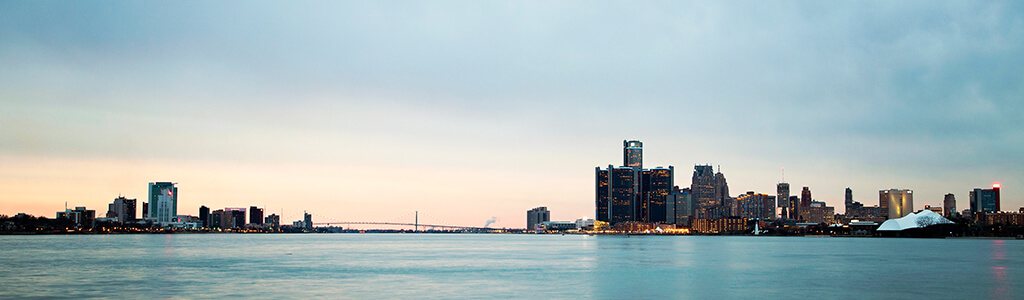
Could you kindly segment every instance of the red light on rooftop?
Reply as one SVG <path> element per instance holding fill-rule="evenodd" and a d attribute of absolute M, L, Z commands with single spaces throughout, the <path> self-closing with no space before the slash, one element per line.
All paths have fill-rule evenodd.
<path fill-rule="evenodd" d="M 1000 188 L 1001 186 L 1001 184 L 999 183 L 995 183 L 991 186 L 994 188 Z"/>

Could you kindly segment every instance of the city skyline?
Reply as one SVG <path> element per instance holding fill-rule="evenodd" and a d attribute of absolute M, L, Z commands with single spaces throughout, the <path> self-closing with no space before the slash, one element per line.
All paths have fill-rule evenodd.
<path fill-rule="evenodd" d="M 775 195 L 783 167 L 791 196 L 810 186 L 815 199 L 844 212 L 845 188 L 851 187 L 854 201 L 875 206 L 879 190 L 913 189 L 915 209 L 942 205 L 946 194 L 953 193 L 960 211 L 968 207 L 969 191 L 1001 183 L 1003 211 L 1024 206 L 1024 121 L 1024 10 L 1018 2 L 829 4 L 625 3 L 594 8 L 583 3 L 456 3 L 439 4 L 322 3 L 328 7 L 275 9 L 266 3 L 112 3 L 107 7 L 75 3 L 3 2 L 0 11 L 0 175 L 0 214 L 26 213 L 48 217 L 68 204 L 102 210 L 118 195 L 144 202 L 148 182 L 175 182 L 181 190 L 177 214 L 198 215 L 198 207 L 260 207 L 290 223 L 309 210 L 320 220 L 410 220 L 417 210 L 422 222 L 478 226 L 496 216 L 495 227 L 524 227 L 523 212 L 534 207 L 548 207 L 552 221 L 594 217 L 593 167 L 620 164 L 622 139 L 643 141 L 643 167 L 674 166 L 679 187 L 695 165 L 711 164 L 727 175 L 731 197 L 752 192 Z M 219 15 L 236 15 L 236 22 L 224 23 Z"/>

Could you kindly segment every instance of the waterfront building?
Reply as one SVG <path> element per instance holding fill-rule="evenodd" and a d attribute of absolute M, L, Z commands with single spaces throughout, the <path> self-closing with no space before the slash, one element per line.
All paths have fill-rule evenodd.
<path fill-rule="evenodd" d="M 780 217 L 784 219 L 790 218 L 790 213 L 791 207 L 788 200 L 790 196 L 790 185 L 785 182 L 781 182 L 777 184 L 777 191 L 776 198 L 778 202 L 778 206 L 780 209 Z"/>
<path fill-rule="evenodd" d="M 713 167 L 709 165 L 695 165 L 691 183 L 691 191 L 693 200 L 695 204 L 695 214 L 698 219 L 707 219 L 717 217 L 721 203 L 720 198 L 716 196 L 718 192 L 716 188 L 717 181 L 714 172 Z"/>
<path fill-rule="evenodd" d="M 208 228 L 223 228 L 222 226 L 224 211 L 220 209 L 211 212 L 208 218 L 207 225 Z"/>
<path fill-rule="evenodd" d="M 773 220 L 775 216 L 775 196 L 770 196 L 766 194 L 756 193 L 752 191 L 749 191 L 745 194 L 739 195 L 736 199 L 738 210 L 738 216 L 749 219 L 758 220 Z"/>
<path fill-rule="evenodd" d="M 984 189 L 976 188 L 969 193 L 970 209 L 973 213 L 986 212 L 996 212 L 1000 211 L 1000 190 L 1001 186 L 998 184 L 993 184 L 991 189 Z"/>
<path fill-rule="evenodd" d="M 1024 226 L 1024 207 L 1019 212 L 985 212 L 979 214 L 979 220 L 984 224 L 988 226 L 997 225 L 1005 225 Z"/>
<path fill-rule="evenodd" d="M 269 216 L 265 217 L 264 223 L 272 229 L 275 230 L 279 230 L 280 228 L 280 216 L 276 214 L 270 214 Z"/>
<path fill-rule="evenodd" d="M 641 141 L 635 140 L 623 140 L 623 166 L 634 168 L 639 170 L 643 168 L 643 158 L 642 160 L 643 145 Z"/>
<path fill-rule="evenodd" d="M 609 178 L 609 170 L 612 170 L 610 165 L 608 170 L 601 170 L 600 167 L 595 167 L 595 177 L 596 183 L 595 185 L 596 189 L 595 193 L 596 197 L 595 201 L 596 211 L 595 219 L 599 221 L 608 222 L 610 221 L 609 204 L 610 199 Z"/>
<path fill-rule="evenodd" d="M 879 193 L 880 201 L 884 199 L 886 204 L 884 207 L 888 208 L 888 219 L 894 219 L 903 217 L 914 211 L 913 204 L 913 191 L 908 189 L 890 189 L 888 190 L 880 190 Z"/>
<path fill-rule="evenodd" d="M 944 211 L 942 215 L 947 217 L 951 217 L 955 215 L 957 211 L 955 195 L 951 193 L 944 195 L 943 207 Z"/>
<path fill-rule="evenodd" d="M 686 188 L 680 189 L 676 186 L 666 200 L 667 209 L 666 214 L 666 223 L 680 225 L 690 225 L 690 218 L 693 216 L 694 210 L 691 192 L 690 188 Z"/>
<path fill-rule="evenodd" d="M 249 210 L 249 224 L 256 225 L 262 225 L 264 221 L 264 210 L 255 206 L 251 206 Z"/>
<path fill-rule="evenodd" d="M 536 230 L 538 225 L 544 222 L 550 221 L 550 213 L 546 207 L 537 207 L 527 211 L 527 225 L 526 230 Z"/>
<path fill-rule="evenodd" d="M 308 213 L 304 212 L 304 221 L 306 229 L 306 230 L 311 231 L 312 231 L 314 227 L 313 224 L 312 215 Z"/>
<path fill-rule="evenodd" d="M 743 233 L 745 233 L 748 228 L 747 223 L 748 223 L 746 218 L 738 217 L 724 217 L 726 218 L 706 219 L 694 219 L 692 229 L 697 232 L 703 234 Z"/>
<path fill-rule="evenodd" d="M 209 208 L 205 206 L 201 206 L 199 209 L 199 217 L 202 227 L 206 228 L 210 228 L 211 227 L 210 220 L 210 210 Z"/>
<path fill-rule="evenodd" d="M 143 219 L 147 219 L 149 218 L 148 207 L 148 203 L 144 202 L 142 204 L 142 213 L 141 215 Z"/>
<path fill-rule="evenodd" d="M 74 209 L 65 209 L 65 211 L 56 213 L 56 219 L 67 219 L 71 221 L 76 227 L 82 227 L 91 228 L 95 223 L 96 217 L 95 210 L 90 210 L 83 206 L 79 206 Z"/>
<path fill-rule="evenodd" d="M 808 209 L 811 205 L 812 200 L 813 202 L 812 194 L 808 186 L 804 186 L 801 192 L 799 207 L 801 212 L 800 217 L 801 220 L 808 220 L 807 213 L 808 213 Z"/>
<path fill-rule="evenodd" d="M 177 215 L 177 206 L 178 190 L 175 183 L 169 182 L 149 182 L 148 187 L 149 195 L 148 199 L 149 207 L 149 214 L 147 217 L 159 223 L 171 223 Z"/>
<path fill-rule="evenodd" d="M 853 197 L 853 193 L 851 188 L 847 187 L 845 190 L 845 196 L 844 207 L 849 210 L 849 207 L 853 206 L 855 202 L 854 203 Z"/>
<path fill-rule="evenodd" d="M 639 221 L 643 222 L 658 223 L 666 223 L 667 206 L 666 201 L 674 186 L 674 166 L 669 166 L 668 168 L 658 167 L 648 170 L 642 170 L 642 189 L 640 210 L 637 215 L 640 216 Z"/>
<path fill-rule="evenodd" d="M 120 196 L 113 200 L 113 202 L 108 205 L 108 212 L 106 216 L 109 218 L 114 218 L 116 222 L 123 223 L 132 222 L 136 220 L 136 207 L 137 199 L 130 199 Z"/>
<path fill-rule="evenodd" d="M 609 165 L 609 222 L 613 224 L 636 220 L 636 209 L 639 201 L 640 174 L 638 169 L 626 167 L 615 168 Z"/>
<path fill-rule="evenodd" d="M 246 208 L 226 208 L 223 210 L 223 214 L 221 218 L 221 228 L 243 228 L 246 223 Z"/>
<path fill-rule="evenodd" d="M 564 221 L 546 221 L 539 223 L 537 228 L 541 230 L 548 231 L 565 231 L 574 230 L 578 229 L 576 222 Z"/>
<path fill-rule="evenodd" d="M 812 200 L 810 204 L 806 209 L 806 215 L 805 222 L 812 223 L 818 223 L 835 224 L 835 212 L 834 207 L 827 206 L 825 202 Z"/>

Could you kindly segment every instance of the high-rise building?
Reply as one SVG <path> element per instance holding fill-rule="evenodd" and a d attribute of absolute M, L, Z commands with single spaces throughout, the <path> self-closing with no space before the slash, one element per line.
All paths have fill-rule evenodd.
<path fill-rule="evenodd" d="M 275 214 L 270 214 L 270 215 L 266 217 L 264 221 L 266 225 L 270 226 L 271 229 L 275 230 L 279 230 L 280 226 L 280 216 Z"/>
<path fill-rule="evenodd" d="M 749 219 L 764 220 L 771 220 L 775 218 L 775 196 L 771 196 L 764 194 L 756 193 L 752 191 L 748 191 L 747 193 L 736 197 L 736 201 L 738 209 L 737 216 Z"/>
<path fill-rule="evenodd" d="M 702 219 L 709 219 L 719 217 L 717 208 L 722 204 L 717 196 L 718 191 L 716 188 L 716 178 L 714 172 L 713 167 L 709 165 L 696 165 L 692 176 L 691 187 L 692 198 L 695 204 L 695 217 Z"/>
<path fill-rule="evenodd" d="M 177 215 L 177 206 L 178 190 L 174 183 L 170 182 L 150 182 L 148 187 L 149 193 L 149 213 L 148 217 L 159 223 L 168 223 L 173 222 Z"/>
<path fill-rule="evenodd" d="M 777 183 L 777 193 L 776 198 L 778 202 L 778 205 L 781 209 L 781 218 L 786 219 L 790 218 L 790 206 L 788 201 L 790 194 L 790 184 L 783 182 Z"/>
<path fill-rule="evenodd" d="M 667 208 L 666 201 L 674 186 L 674 167 L 670 166 L 667 168 L 659 167 L 642 171 L 642 197 L 638 214 L 640 222 L 663 223 L 667 221 L 666 214 Z"/>
<path fill-rule="evenodd" d="M 854 202 L 853 197 L 853 193 L 851 188 L 847 187 L 845 190 L 845 196 L 844 207 L 850 207 Z"/>
<path fill-rule="evenodd" d="M 666 201 L 667 210 L 666 213 L 666 223 L 688 226 L 690 223 L 690 219 L 693 215 L 693 203 L 690 188 L 679 189 L 678 187 L 674 187 L 673 192 L 668 197 Z"/>
<path fill-rule="evenodd" d="M 944 211 L 943 212 L 943 216 L 950 217 L 954 216 L 957 212 L 956 202 L 954 194 L 950 193 L 944 196 L 943 207 Z"/>
<path fill-rule="evenodd" d="M 304 212 L 304 226 L 307 228 L 304 228 L 308 231 L 312 231 L 313 230 L 313 226 L 312 215 L 308 213 Z"/>
<path fill-rule="evenodd" d="M 262 225 L 264 221 L 264 210 L 255 206 L 251 206 L 249 210 L 249 223 L 255 225 Z"/>
<path fill-rule="evenodd" d="M 624 166 L 638 169 L 642 169 L 643 165 L 643 161 L 642 157 L 643 145 L 641 141 L 635 140 L 623 140 L 623 164 Z"/>
<path fill-rule="evenodd" d="M 526 230 L 532 230 L 536 229 L 539 224 L 550 221 L 550 213 L 546 207 L 537 207 L 527 211 L 527 224 Z"/>
<path fill-rule="evenodd" d="M 148 210 L 149 212 L 148 206 L 149 208 L 148 203 L 144 202 L 142 204 L 142 217 L 145 218 L 149 218 L 149 215 Z"/>
<path fill-rule="evenodd" d="M 738 208 L 734 198 L 732 198 L 730 194 L 727 181 L 719 166 L 719 170 L 715 175 L 715 196 L 718 202 L 721 206 L 720 210 L 719 217 L 725 217 L 736 216 L 738 212 Z"/>
<path fill-rule="evenodd" d="M 801 219 L 802 210 L 800 206 L 800 197 L 794 195 L 789 197 L 789 202 L 788 200 L 790 211 L 790 219 L 797 220 Z"/>
<path fill-rule="evenodd" d="M 210 227 L 210 210 L 209 208 L 205 206 L 201 206 L 199 209 L 199 218 L 201 222 L 203 227 L 208 228 Z"/>
<path fill-rule="evenodd" d="M 596 191 L 595 190 L 596 198 L 596 215 L 595 219 L 599 221 L 606 222 L 610 222 L 609 205 L 609 170 L 601 170 L 600 167 L 595 167 L 596 185 L 595 183 Z"/>
<path fill-rule="evenodd" d="M 835 214 L 834 207 L 827 206 L 825 202 L 819 201 L 812 201 L 810 205 L 806 209 L 805 217 L 804 222 L 818 223 L 835 224 Z"/>
<path fill-rule="evenodd" d="M 136 207 L 137 199 L 128 199 L 122 196 L 119 196 L 113 200 L 113 202 L 108 205 L 108 212 L 107 217 L 111 217 L 116 218 L 117 222 L 124 223 L 131 222 L 136 220 Z"/>
<path fill-rule="evenodd" d="M 221 228 L 241 228 L 245 227 L 246 221 L 246 208 L 225 208 L 223 212 L 221 224 Z"/>
<path fill-rule="evenodd" d="M 887 190 L 879 190 L 880 199 L 885 199 L 886 206 L 888 209 L 888 218 L 893 219 L 900 218 L 909 214 L 914 211 L 913 204 L 913 191 L 908 189 L 891 189 Z"/>
<path fill-rule="evenodd" d="M 226 228 L 223 225 L 225 219 L 224 216 L 225 215 L 224 210 L 220 209 L 211 212 L 208 218 L 208 222 L 207 228 Z"/>
<path fill-rule="evenodd" d="M 1000 193 L 1001 185 L 997 183 L 998 184 L 993 184 L 991 189 L 983 189 L 977 188 L 970 192 L 970 208 L 972 213 L 991 212 L 997 212 L 1001 210 L 1000 205 Z"/>
<path fill-rule="evenodd" d="M 802 220 L 808 220 L 807 212 L 809 212 L 808 208 L 809 208 L 813 200 L 811 191 L 808 186 L 804 186 L 801 192 L 799 207 L 801 213 L 799 218 Z"/>
<path fill-rule="evenodd" d="M 639 180 L 640 174 L 638 169 L 627 167 L 616 168 L 609 165 L 609 222 L 613 224 L 637 220 L 636 211 L 639 201 Z"/>

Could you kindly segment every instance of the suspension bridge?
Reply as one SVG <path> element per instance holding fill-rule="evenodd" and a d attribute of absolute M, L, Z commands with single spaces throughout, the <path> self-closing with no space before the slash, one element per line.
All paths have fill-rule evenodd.
<path fill-rule="evenodd" d="M 375 222 L 353 221 L 328 221 L 326 222 L 313 222 L 313 225 L 322 226 L 349 225 L 369 225 L 392 226 L 404 226 L 413 227 L 418 231 L 420 227 L 437 229 L 460 230 L 487 231 L 500 230 L 502 228 L 479 227 L 451 225 L 429 224 L 410 223 L 388 222 Z"/>

